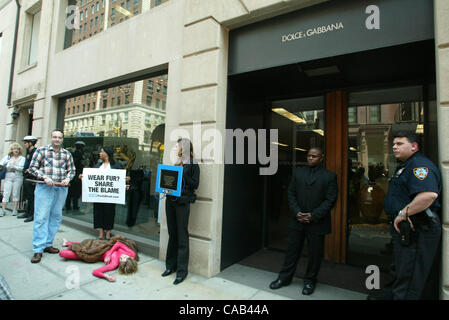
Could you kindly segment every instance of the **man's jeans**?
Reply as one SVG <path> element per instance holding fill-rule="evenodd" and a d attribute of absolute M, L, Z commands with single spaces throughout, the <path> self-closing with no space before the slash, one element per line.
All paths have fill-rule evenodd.
<path fill-rule="evenodd" d="M 42 253 L 46 247 L 52 246 L 55 235 L 58 230 L 62 220 L 62 210 L 65 203 L 68 191 L 68 187 L 62 187 L 48 186 L 44 184 L 37 184 L 35 191 L 35 210 L 34 217 L 33 240 L 33 253 Z"/>

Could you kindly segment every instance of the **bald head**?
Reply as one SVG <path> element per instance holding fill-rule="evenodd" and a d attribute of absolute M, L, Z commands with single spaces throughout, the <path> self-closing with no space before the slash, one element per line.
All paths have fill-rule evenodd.
<path fill-rule="evenodd" d="M 314 147 L 310 148 L 307 154 L 307 158 L 308 166 L 309 166 L 313 167 L 318 165 L 321 164 L 321 163 L 323 159 L 323 152 L 321 148 L 319 147 Z"/>

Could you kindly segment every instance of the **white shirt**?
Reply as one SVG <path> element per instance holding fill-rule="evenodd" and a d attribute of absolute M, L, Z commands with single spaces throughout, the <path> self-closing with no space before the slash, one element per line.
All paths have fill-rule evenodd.
<path fill-rule="evenodd" d="M 18 157 L 17 161 L 15 161 L 16 159 L 7 155 L 0 161 L 0 165 L 5 166 L 7 163 L 7 168 L 12 168 L 16 170 L 17 171 L 23 171 L 23 170 L 25 163 L 25 157 L 21 156 Z"/>
<path fill-rule="evenodd" d="M 100 167 L 99 169 L 111 169 L 110 163 L 109 163 L 105 166 L 104 162 Z"/>

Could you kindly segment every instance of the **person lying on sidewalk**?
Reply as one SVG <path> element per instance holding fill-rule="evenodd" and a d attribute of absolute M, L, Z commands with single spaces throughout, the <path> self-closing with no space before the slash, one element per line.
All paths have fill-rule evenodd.
<path fill-rule="evenodd" d="M 106 265 L 93 271 L 93 275 L 100 278 L 103 278 L 111 282 L 116 281 L 115 277 L 105 274 L 105 272 L 112 271 L 118 268 L 120 274 L 131 274 L 136 272 L 138 267 L 137 261 L 139 260 L 137 253 L 137 247 L 134 241 L 122 237 L 118 235 L 113 237 L 109 241 L 90 239 L 85 240 L 80 243 L 73 242 L 63 239 L 63 247 L 69 247 L 69 249 L 60 251 L 59 255 L 64 258 L 70 260 L 80 260 L 91 263 L 94 262 L 103 261 Z"/>

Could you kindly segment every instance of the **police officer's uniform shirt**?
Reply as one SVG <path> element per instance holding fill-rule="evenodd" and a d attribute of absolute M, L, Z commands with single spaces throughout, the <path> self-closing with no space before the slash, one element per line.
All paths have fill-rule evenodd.
<path fill-rule="evenodd" d="M 397 215 L 399 211 L 412 201 L 417 194 L 423 192 L 434 192 L 441 195 L 441 176 L 440 172 L 433 162 L 419 152 L 417 152 L 397 168 L 390 182 L 387 194 L 384 201 L 384 209 L 390 219 L 394 219 Z M 429 208 L 433 211 L 439 211 L 441 205 L 438 197 Z M 417 219 L 422 218 L 422 212 L 411 217 Z"/>
<path fill-rule="evenodd" d="M 26 158 L 24 168 L 24 170 L 28 169 L 30 165 L 33 155 L 37 148 L 35 147 L 33 147 L 33 149 L 31 151 L 27 149 L 26 152 Z"/>

